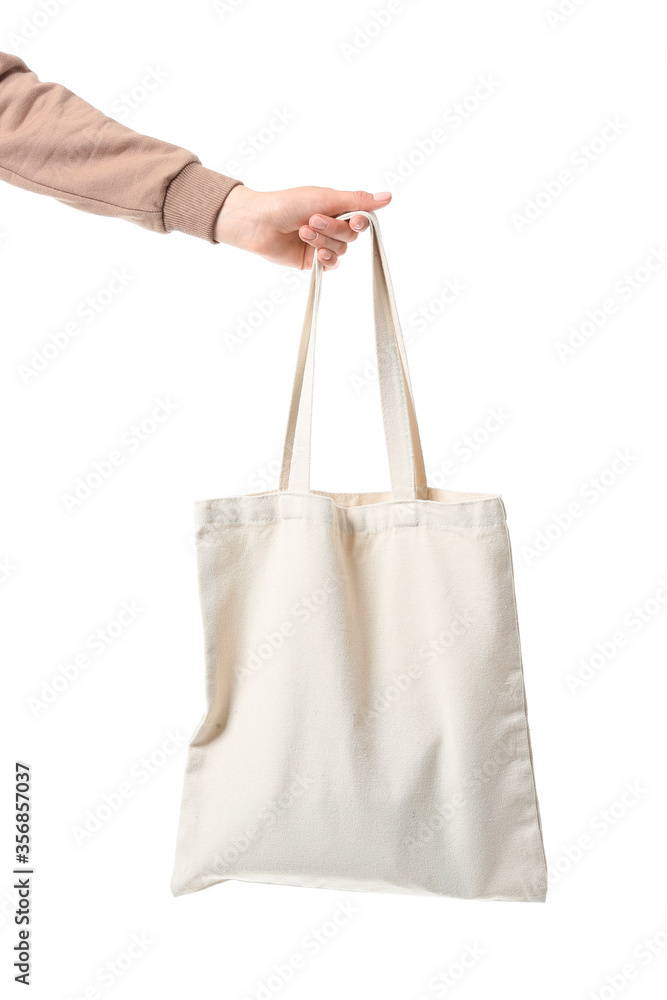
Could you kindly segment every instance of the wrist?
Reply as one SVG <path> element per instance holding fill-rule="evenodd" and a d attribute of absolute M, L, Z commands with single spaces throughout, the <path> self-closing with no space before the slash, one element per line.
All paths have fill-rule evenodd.
<path fill-rule="evenodd" d="M 259 203 L 261 199 L 261 194 L 248 188 L 242 184 L 237 184 L 228 194 L 215 220 L 213 234 L 215 242 L 227 244 L 245 250 L 252 250 L 256 241 L 259 224 Z"/>
<path fill-rule="evenodd" d="M 188 163 L 172 178 L 165 192 L 162 212 L 164 232 L 178 231 L 214 242 L 213 229 L 220 207 L 239 181 L 204 167 L 197 159 Z"/>

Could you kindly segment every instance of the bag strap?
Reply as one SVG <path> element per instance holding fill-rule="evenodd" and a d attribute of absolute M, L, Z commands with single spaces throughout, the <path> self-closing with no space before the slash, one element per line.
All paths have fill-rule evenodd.
<path fill-rule="evenodd" d="M 345 220 L 361 214 L 369 219 L 372 242 L 374 315 L 378 376 L 392 493 L 395 500 L 427 499 L 427 485 L 420 439 L 413 399 L 407 359 L 386 258 L 375 213 L 358 211 L 338 215 L 338 219 Z M 299 349 L 284 447 L 279 487 L 279 491 L 310 492 L 310 463 L 316 326 L 321 292 L 323 266 L 314 253 L 309 293 Z"/>

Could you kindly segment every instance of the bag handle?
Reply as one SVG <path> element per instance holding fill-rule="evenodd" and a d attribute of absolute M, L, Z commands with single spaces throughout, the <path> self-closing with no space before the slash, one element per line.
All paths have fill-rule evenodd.
<path fill-rule="evenodd" d="M 397 500 L 427 499 L 427 486 L 423 457 L 410 380 L 407 359 L 386 258 L 375 213 L 358 211 L 336 216 L 342 221 L 361 214 L 369 219 L 372 242 L 374 317 L 378 375 L 383 419 L 393 498 Z M 323 267 L 315 252 L 314 256 L 309 293 L 299 349 L 284 447 L 279 486 L 279 491 L 310 492 L 310 465 L 316 324 L 321 292 Z"/>

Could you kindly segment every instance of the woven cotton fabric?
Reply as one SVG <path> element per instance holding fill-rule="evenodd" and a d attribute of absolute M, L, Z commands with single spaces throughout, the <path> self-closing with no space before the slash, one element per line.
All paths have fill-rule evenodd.
<path fill-rule="evenodd" d="M 321 266 L 315 261 L 288 422 L 279 489 L 198 503 L 196 540 L 206 658 L 206 708 L 189 745 L 171 889 L 178 896 L 232 879 L 309 887 L 435 895 L 493 900 L 544 901 L 547 877 L 528 726 L 509 537 L 501 496 L 436 490 L 427 486 L 407 364 L 387 264 L 375 216 L 370 212 L 378 368 L 392 489 L 384 494 L 337 494 L 309 490 L 309 468 L 315 332 L 321 289 Z"/>

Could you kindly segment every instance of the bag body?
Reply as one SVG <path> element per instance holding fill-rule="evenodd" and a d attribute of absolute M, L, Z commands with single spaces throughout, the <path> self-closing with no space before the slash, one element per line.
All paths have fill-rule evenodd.
<path fill-rule="evenodd" d="M 366 890 L 495 900 L 544 901 L 547 877 L 527 718 L 510 546 L 501 496 L 436 490 L 427 485 L 405 353 L 383 246 L 373 212 L 370 219 L 378 372 L 392 489 L 384 493 L 338 494 L 309 490 L 310 441 L 316 322 L 323 274 L 316 255 L 295 377 L 279 487 L 273 491 L 201 502 L 196 505 L 196 542 L 206 661 L 206 711 L 189 745 L 171 890 L 178 896 L 230 879 L 349 890 Z"/>

